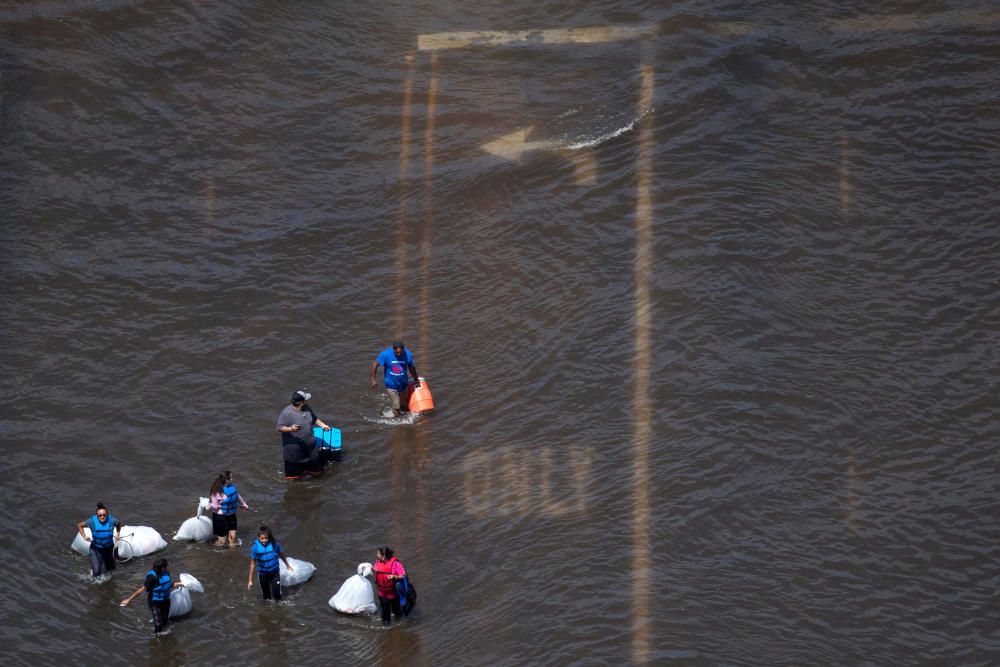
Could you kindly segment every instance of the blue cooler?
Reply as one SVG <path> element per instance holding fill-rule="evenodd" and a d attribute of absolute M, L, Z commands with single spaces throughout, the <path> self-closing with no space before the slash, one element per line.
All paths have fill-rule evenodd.
<path fill-rule="evenodd" d="M 324 431 L 321 427 L 313 427 L 313 432 L 320 455 L 320 460 L 325 463 L 331 461 L 339 461 L 341 456 L 341 433 L 340 429 L 332 428 L 328 431 Z"/>

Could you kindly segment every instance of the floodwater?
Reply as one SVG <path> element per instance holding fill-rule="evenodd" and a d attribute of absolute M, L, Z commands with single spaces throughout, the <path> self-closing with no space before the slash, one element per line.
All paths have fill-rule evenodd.
<path fill-rule="evenodd" d="M 0 366 L 4 583 L 0 643 L 16 664 L 288 664 L 473 665 L 748 664 L 997 664 L 1000 660 L 1000 461 L 997 346 L 1000 329 L 1000 13 L 989 2 L 903 3 L 377 2 L 27 0 L 0 4 Z M 98 585 L 68 544 L 98 500 L 127 522 L 159 529 L 174 573 L 192 572 L 207 588 L 168 637 L 153 639 L 142 601 L 122 610 L 115 603 L 139 585 L 153 557 L 137 558 Z M 382 543 L 395 547 L 421 594 L 413 617 L 384 631 L 375 618 L 340 617 L 326 601 Z M 298 388 L 311 390 L 318 415 L 344 430 L 344 458 L 319 480 L 285 483 L 273 420 Z M 397 335 L 406 338 L 440 410 L 411 424 L 385 424 L 367 378 L 371 359 Z M 169 540 L 222 469 L 231 469 L 253 513 L 239 515 L 243 547 L 232 551 Z M 245 590 L 248 545 L 260 522 L 270 524 L 290 555 L 316 564 L 316 576 L 270 607 Z"/>

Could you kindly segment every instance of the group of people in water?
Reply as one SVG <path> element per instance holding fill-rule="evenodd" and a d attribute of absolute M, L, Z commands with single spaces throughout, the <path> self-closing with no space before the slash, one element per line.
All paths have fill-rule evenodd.
<path fill-rule="evenodd" d="M 285 476 L 289 480 L 321 474 L 323 464 L 314 438 L 313 427 L 328 431 L 332 428 L 316 416 L 308 404 L 311 394 L 303 389 L 292 394 L 290 403 L 277 418 L 277 430 L 281 433 Z M 269 526 L 261 525 L 251 548 L 247 589 L 252 590 L 255 571 L 264 600 L 282 600 L 279 560 L 291 572 L 295 571 Z M 99 501 L 94 515 L 76 524 L 80 536 L 90 544 L 88 556 L 93 577 L 97 577 L 115 570 L 115 550 L 123 524 Z M 209 496 L 213 534 L 216 546 L 237 547 L 238 509 L 249 510 L 249 506 L 239 493 L 231 472 L 227 470 L 217 476 L 212 483 Z M 406 409 L 409 395 L 415 385 L 409 383 L 408 372 L 412 374 L 415 383 L 419 381 L 412 354 L 401 340 L 396 340 L 376 358 L 371 367 L 372 388 L 376 386 L 375 374 L 380 365 L 384 370 L 384 381 L 394 415 L 398 416 Z M 376 562 L 373 566 L 381 619 L 385 625 L 410 611 L 401 606 L 396 582 L 408 581 L 406 571 L 391 548 L 383 546 L 376 549 Z M 155 560 L 140 587 L 120 603 L 124 607 L 145 591 L 156 634 L 167 632 L 171 590 L 184 584 L 171 578 L 166 558 Z M 84 529 L 90 529 L 89 538 Z"/>

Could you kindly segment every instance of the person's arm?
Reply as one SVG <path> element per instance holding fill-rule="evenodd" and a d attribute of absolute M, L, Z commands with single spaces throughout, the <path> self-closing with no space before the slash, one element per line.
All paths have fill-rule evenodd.
<path fill-rule="evenodd" d="M 285 554 L 282 549 L 279 553 L 280 559 L 284 562 L 289 572 L 293 572 L 295 570 L 288 561 Z"/>
<path fill-rule="evenodd" d="M 332 428 L 320 419 L 316 417 L 315 424 L 316 424 L 320 426 L 323 430 L 328 431 Z"/>
<path fill-rule="evenodd" d="M 210 502 L 211 509 L 213 513 L 220 513 L 221 509 L 221 499 L 220 495 L 216 493 L 211 495 Z"/>
<path fill-rule="evenodd" d="M 91 541 L 91 538 L 87 537 L 83 529 L 87 526 L 89 519 L 82 521 L 77 524 L 79 535 L 86 541 Z"/>
<path fill-rule="evenodd" d="M 114 541 L 118 541 L 120 538 L 120 534 L 122 523 L 116 520 L 116 523 L 114 527 L 114 533 L 113 537 Z"/>
<path fill-rule="evenodd" d="M 282 420 L 285 416 L 284 410 L 279 416 L 278 421 L 277 419 L 276 427 L 279 432 L 289 433 L 293 433 L 301 429 L 298 424 L 288 424 L 283 422 Z"/>
<path fill-rule="evenodd" d="M 419 386 L 419 378 L 418 373 L 415 367 L 412 363 L 408 363 L 408 367 L 414 379 L 414 386 Z"/>
<path fill-rule="evenodd" d="M 147 574 L 145 579 L 143 585 L 139 588 L 127 598 L 121 602 L 121 606 L 126 606 L 136 597 L 145 591 L 152 591 L 158 583 L 156 577 L 152 574 Z"/>
<path fill-rule="evenodd" d="M 371 368 L 371 388 L 377 388 L 376 377 L 376 372 L 379 365 L 378 357 L 373 362 Z"/>
<path fill-rule="evenodd" d="M 249 506 L 248 505 L 239 493 L 237 496 L 238 501 L 241 505 L 244 510 L 249 510 Z"/>
<path fill-rule="evenodd" d="M 251 554 L 250 564 L 249 566 L 248 585 L 247 587 L 249 591 L 253 585 L 253 577 L 255 570 L 255 560 Z"/>
<path fill-rule="evenodd" d="M 145 583 L 137 589 L 128 597 L 123 600 L 120 604 L 120 606 L 126 606 L 133 600 L 138 596 L 147 590 Z"/>

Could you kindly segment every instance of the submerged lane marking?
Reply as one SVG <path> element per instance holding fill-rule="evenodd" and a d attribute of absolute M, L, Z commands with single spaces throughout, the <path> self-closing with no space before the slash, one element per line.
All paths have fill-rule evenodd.
<path fill-rule="evenodd" d="M 419 292 L 420 314 L 418 343 L 422 357 L 421 368 L 429 368 L 428 329 L 430 318 L 430 259 L 431 255 L 434 217 L 433 212 L 433 183 L 435 118 L 438 83 L 436 72 L 439 56 L 435 53 L 431 57 L 431 79 L 428 92 L 426 129 L 425 135 L 424 186 L 424 217 L 420 251 L 420 279 Z"/>
<path fill-rule="evenodd" d="M 843 212 L 847 212 L 850 208 L 851 202 L 852 187 L 850 182 L 849 145 L 848 138 L 846 133 L 841 136 L 840 147 L 839 192 L 840 198 L 840 207 Z"/>
<path fill-rule="evenodd" d="M 632 578 L 633 620 L 632 657 L 634 664 L 648 663 L 650 652 L 650 623 L 651 551 L 650 473 L 650 445 L 652 425 L 652 405 L 649 393 L 652 355 L 651 340 L 652 313 L 651 296 L 652 270 L 652 210 L 651 191 L 653 138 L 652 113 L 642 119 L 639 134 L 639 147 L 636 169 L 638 175 L 636 213 L 636 251 L 634 271 L 635 291 L 635 359 L 633 459 L 633 476 L 635 491 Z M 641 113 L 652 106 L 653 92 L 653 70 L 648 64 L 640 67 L 642 84 L 639 108 Z"/>
<path fill-rule="evenodd" d="M 562 44 L 590 44 L 634 40 L 656 35 L 658 31 L 658 25 L 652 24 L 632 26 L 602 26 L 533 30 L 505 31 L 463 31 L 423 34 L 418 36 L 418 50 L 425 51 L 473 47 L 492 47 L 521 44 L 541 45 Z"/>
<path fill-rule="evenodd" d="M 414 58 L 412 53 L 408 53 L 405 58 L 407 65 L 407 72 L 404 89 L 399 167 L 399 184 L 400 188 L 397 221 L 398 234 L 395 264 L 396 286 L 396 312 L 394 336 L 400 336 L 403 332 L 406 297 L 406 238 L 408 195 L 406 180 L 408 174 L 410 133 L 410 113 L 412 97 L 413 64 Z"/>
<path fill-rule="evenodd" d="M 511 447 L 472 452 L 464 458 L 464 500 L 466 512 L 476 518 L 506 516 L 555 518 L 586 515 L 588 490 L 593 464 L 595 447 L 586 446 L 567 453 L 558 453 L 550 447 L 524 449 Z"/>

